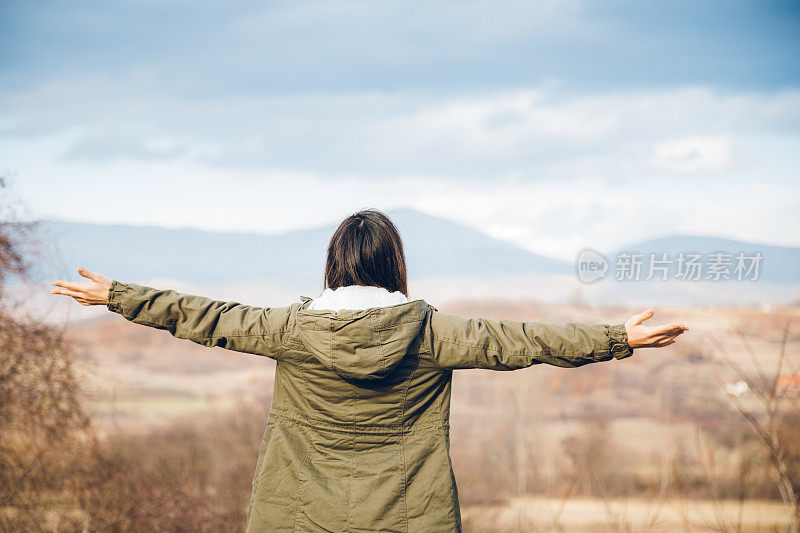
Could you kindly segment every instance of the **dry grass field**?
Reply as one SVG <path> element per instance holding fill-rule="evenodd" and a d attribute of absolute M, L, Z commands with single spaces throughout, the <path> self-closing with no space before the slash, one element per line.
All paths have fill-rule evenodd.
<path fill-rule="evenodd" d="M 784 529 L 788 522 L 762 449 L 722 388 L 738 379 L 728 360 L 751 372 L 770 371 L 777 363 L 786 326 L 790 322 L 784 368 L 800 368 L 800 309 L 788 307 L 773 309 L 741 308 L 658 308 L 655 322 L 680 320 L 692 328 L 677 345 L 659 350 L 639 350 L 633 358 L 567 370 L 539 365 L 517 372 L 463 371 L 455 375 L 452 411 L 452 453 L 466 525 L 468 531 L 690 531 L 715 530 L 768 531 Z M 182 455 L 168 448 L 190 442 L 206 463 L 194 473 L 188 464 L 165 484 L 176 487 L 200 474 L 196 504 L 209 494 L 234 490 L 230 508 L 216 511 L 232 524 L 241 524 L 261 430 L 267 414 L 274 372 L 272 360 L 198 346 L 111 316 L 70 325 L 68 332 L 76 347 L 84 404 L 102 440 L 110 446 L 125 446 L 131 462 L 144 442 L 160 442 L 167 455 Z M 499 301 L 461 301 L 439 307 L 444 311 L 478 317 L 554 322 L 620 322 L 638 309 L 609 308 Z M 232 459 L 228 452 L 232 421 L 240 456 Z M 744 393 L 737 398 L 756 409 L 752 394 Z M 790 459 L 796 462 L 800 445 L 796 438 Z"/>
<path fill-rule="evenodd" d="M 489 532 L 508 533 L 521 531 L 597 533 L 607 531 L 649 531 L 655 533 L 665 533 L 677 531 L 739 531 L 746 533 L 787 530 L 788 522 L 782 503 L 773 501 L 749 500 L 742 502 L 727 500 L 696 500 L 689 502 L 678 500 L 667 500 L 657 505 L 650 499 L 614 499 L 607 501 L 595 498 L 577 498 L 566 501 L 554 498 L 530 497 L 511 501 L 503 506 L 481 505 L 468 506 L 462 512 L 465 532 Z"/>

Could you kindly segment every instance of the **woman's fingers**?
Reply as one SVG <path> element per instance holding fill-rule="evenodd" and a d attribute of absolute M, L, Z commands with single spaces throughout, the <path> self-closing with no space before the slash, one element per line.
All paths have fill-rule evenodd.
<path fill-rule="evenodd" d="M 86 297 L 82 291 L 78 291 L 66 288 L 61 288 L 59 289 L 54 289 L 50 292 L 53 294 L 57 294 L 69 296 L 77 299 Z"/>
<path fill-rule="evenodd" d="M 52 283 L 54 284 L 52 285 L 65 288 L 73 290 L 82 290 L 89 285 L 86 283 L 70 282 L 68 281 L 59 280 Z"/>
<path fill-rule="evenodd" d="M 53 281 L 53 285 L 69 288 L 74 290 L 78 290 L 89 287 L 92 284 L 88 282 L 71 282 L 62 280 Z M 107 279 L 103 276 L 89 270 L 84 267 L 80 267 L 78 270 L 79 275 L 89 279 L 93 282 L 99 283 Z"/>
<path fill-rule="evenodd" d="M 662 347 L 670 345 L 676 343 L 676 339 L 672 338 L 674 339 L 663 341 L 662 341 L 652 346 L 655 347 Z"/>
<path fill-rule="evenodd" d="M 673 328 L 675 329 L 668 330 L 663 332 L 650 335 L 651 339 L 655 339 L 675 337 L 687 331 L 683 328 Z"/>
<path fill-rule="evenodd" d="M 675 331 L 683 331 L 689 328 L 681 324 L 672 324 L 663 326 L 657 328 L 653 333 L 655 335 L 663 334 Z"/>
<path fill-rule="evenodd" d="M 637 325 L 641 324 L 646 320 L 654 316 L 654 309 L 648 309 L 636 315 L 635 315 L 629 319 L 633 325 Z"/>
<path fill-rule="evenodd" d="M 80 267 L 78 270 L 79 275 L 85 277 L 94 281 L 99 281 L 102 276 L 85 268 L 86 267 Z"/>
<path fill-rule="evenodd" d="M 54 281 L 52 285 L 59 288 L 50 290 L 52 294 L 58 294 L 72 297 L 82 305 L 101 305 L 107 303 L 108 299 L 108 292 L 112 283 L 110 279 L 100 274 L 90 271 L 84 267 L 80 267 L 77 272 L 82 276 L 91 280 L 87 282 L 73 282 L 61 280 Z"/>
<path fill-rule="evenodd" d="M 58 281 L 53 283 L 53 285 L 60 288 L 51 290 L 51 294 L 59 294 L 74 297 L 86 297 L 88 289 L 89 289 L 88 284 Z"/>
<path fill-rule="evenodd" d="M 676 342 L 678 336 L 685 332 L 683 331 L 685 330 L 680 329 L 659 335 L 653 336 L 649 338 L 647 344 L 643 347 L 661 347 L 666 346 L 672 344 Z"/>
<path fill-rule="evenodd" d="M 651 342 L 661 342 L 667 340 L 675 339 L 684 332 L 681 332 L 683 331 L 679 332 L 678 332 L 667 334 L 662 335 L 654 337 L 651 338 Z"/>

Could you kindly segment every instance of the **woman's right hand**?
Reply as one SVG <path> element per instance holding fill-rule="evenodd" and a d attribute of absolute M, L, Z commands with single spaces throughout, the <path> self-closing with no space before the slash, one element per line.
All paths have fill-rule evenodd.
<path fill-rule="evenodd" d="M 81 266 L 78 271 L 80 275 L 89 279 L 91 281 L 82 283 L 64 281 L 60 280 L 53 282 L 53 286 L 61 288 L 56 289 L 52 289 L 51 293 L 64 295 L 72 297 L 79 303 L 86 306 L 93 305 L 105 305 L 108 301 L 108 292 L 111 286 L 112 280 L 100 274 L 92 272 Z"/>
<path fill-rule="evenodd" d="M 688 330 L 688 327 L 682 324 L 672 324 L 664 326 L 653 327 L 642 324 L 644 321 L 650 318 L 654 315 L 654 309 L 649 309 L 628 319 L 625 323 L 625 327 L 628 335 L 628 344 L 631 348 L 662 347 L 675 343 L 678 336 Z"/>

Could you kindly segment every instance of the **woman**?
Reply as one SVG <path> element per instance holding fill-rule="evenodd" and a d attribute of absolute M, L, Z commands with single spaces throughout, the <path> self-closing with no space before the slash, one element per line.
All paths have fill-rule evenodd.
<path fill-rule="evenodd" d="M 668 346 L 687 328 L 680 323 L 656 328 L 642 324 L 654 314 L 650 309 L 618 325 L 555 325 L 505 320 L 471 319 L 439 312 L 423 300 L 408 300 L 405 260 L 401 239 L 393 223 L 379 211 L 365 210 L 346 218 L 334 233 L 327 251 L 324 292 L 316 299 L 305 298 L 287 307 L 260 308 L 119 282 L 81 268 L 79 274 L 90 279 L 87 283 L 56 281 L 53 293 L 71 296 L 84 305 L 103 305 L 136 323 L 167 330 L 174 336 L 198 343 L 271 357 L 277 361 L 272 407 L 258 456 L 247 524 L 248 531 L 457 531 L 461 529 L 458 496 L 449 454 L 449 410 L 452 370 L 470 368 L 514 370 L 540 363 L 568 367 L 632 356 L 634 348 Z"/>

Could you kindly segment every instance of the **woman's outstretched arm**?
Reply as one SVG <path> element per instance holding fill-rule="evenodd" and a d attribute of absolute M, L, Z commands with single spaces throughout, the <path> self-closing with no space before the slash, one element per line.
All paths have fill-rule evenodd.
<path fill-rule="evenodd" d="M 650 309 L 632 317 L 623 324 L 601 324 L 591 325 L 571 323 L 561 325 L 503 320 L 473 319 L 432 311 L 428 330 L 432 355 L 439 365 L 446 368 L 481 368 L 499 370 L 513 370 L 541 363 L 564 367 L 576 367 L 595 362 L 626 358 L 632 355 L 635 348 L 667 346 L 674 343 L 679 335 L 688 330 L 684 324 L 673 324 L 651 327 L 643 323 L 655 313 Z"/>
<path fill-rule="evenodd" d="M 237 351 L 278 358 L 283 335 L 289 318 L 289 307 L 265 308 L 248 306 L 233 302 L 218 301 L 198 296 L 183 294 L 170 290 L 160 290 L 140 285 L 116 281 L 81 267 L 78 272 L 90 281 L 82 283 L 56 280 L 52 293 L 70 296 L 83 305 L 104 305 L 135 323 L 169 331 L 175 337 L 189 340 L 205 346 L 218 346 Z"/>

